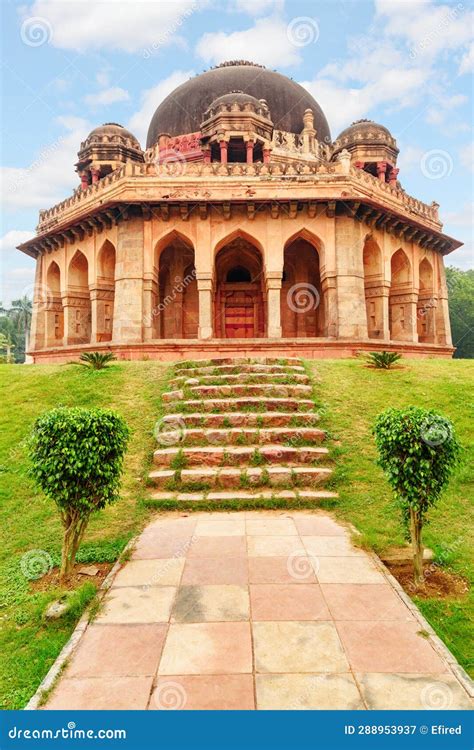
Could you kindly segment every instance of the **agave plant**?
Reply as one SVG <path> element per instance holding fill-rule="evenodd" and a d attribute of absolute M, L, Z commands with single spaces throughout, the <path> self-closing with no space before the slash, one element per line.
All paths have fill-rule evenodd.
<path fill-rule="evenodd" d="M 109 362 L 116 360 L 115 355 L 111 352 L 102 353 L 100 352 L 86 352 L 80 355 L 80 360 L 77 364 L 83 365 L 92 369 L 97 370 L 103 369 L 108 366 Z"/>
<path fill-rule="evenodd" d="M 395 363 L 401 359 L 401 354 L 395 352 L 391 352 L 384 351 L 380 352 L 370 352 L 368 356 L 368 360 L 369 364 L 378 369 L 390 369 Z"/>

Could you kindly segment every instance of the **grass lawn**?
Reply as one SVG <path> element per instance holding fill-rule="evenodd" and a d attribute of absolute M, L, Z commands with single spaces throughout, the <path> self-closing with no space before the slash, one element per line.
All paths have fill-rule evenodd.
<path fill-rule="evenodd" d="M 45 550 L 57 559 L 60 551 L 61 527 L 53 505 L 36 492 L 27 473 L 28 464 L 22 445 L 37 415 L 56 405 L 110 406 L 123 415 L 133 431 L 126 464 L 121 501 L 93 518 L 80 554 L 81 561 L 113 561 L 132 535 L 144 525 L 150 513 L 143 502 L 146 495 L 145 479 L 154 443 L 152 428 L 162 411 L 160 397 L 170 370 L 156 362 L 120 363 L 98 373 L 74 366 L 0 366 L 3 412 L 0 439 L 0 508 L 2 535 L 0 551 L 0 649 L 4 655 L 0 665 L 0 708 L 21 708 L 27 702 L 68 638 L 79 615 L 96 591 L 90 581 L 74 594 L 74 606 L 66 622 L 44 623 L 42 616 L 46 605 L 60 594 L 59 590 L 31 594 L 30 584 L 21 572 L 20 559 L 29 550 Z M 329 444 L 337 466 L 335 481 L 340 497 L 333 512 L 352 522 L 363 534 L 363 542 L 377 550 L 404 543 L 399 511 L 393 506 L 387 484 L 377 464 L 371 429 L 375 415 L 388 406 L 415 404 L 439 409 L 453 420 L 467 452 L 438 508 L 434 509 L 424 539 L 447 565 L 472 580 L 473 567 L 472 518 L 472 491 L 474 364 L 468 361 L 405 360 L 399 369 L 387 372 L 369 369 L 359 360 L 323 361 L 307 363 L 315 378 L 315 390 L 324 428 L 328 429 L 333 440 Z M 469 622 L 473 601 L 466 598 L 448 601 L 418 600 L 420 608 L 466 669 L 474 671 L 469 650 L 472 639 Z"/>
<path fill-rule="evenodd" d="M 125 418 L 133 432 L 126 460 L 121 501 L 92 518 L 80 556 L 81 561 L 114 561 L 131 536 L 142 526 L 150 513 L 141 502 L 144 495 L 147 459 L 154 446 L 153 427 L 161 412 L 160 396 L 167 376 L 167 368 L 155 362 L 117 364 L 101 371 L 92 371 L 78 366 L 0 366 L 0 383 L 2 407 L 2 421 L 0 437 L 0 521 L 2 532 L 0 552 L 0 707 L 4 709 L 22 708 L 31 696 L 67 640 L 82 610 L 95 594 L 95 586 L 88 581 L 75 593 L 72 610 L 66 622 L 44 623 L 42 615 L 47 604 L 62 594 L 60 590 L 30 594 L 30 583 L 21 572 L 20 561 L 23 554 L 32 550 L 44 550 L 57 559 L 60 552 L 62 529 L 54 505 L 36 491 L 27 473 L 29 464 L 22 445 L 36 417 L 44 411 L 55 406 L 103 406 L 115 409 Z"/>

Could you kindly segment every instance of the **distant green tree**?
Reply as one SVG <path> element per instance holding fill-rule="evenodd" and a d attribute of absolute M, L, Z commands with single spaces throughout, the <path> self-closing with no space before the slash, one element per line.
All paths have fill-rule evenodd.
<path fill-rule="evenodd" d="M 2 358 L 4 363 L 11 364 L 15 362 L 13 351 L 15 346 L 10 335 L 0 332 L 0 351 L 5 352 Z"/>
<path fill-rule="evenodd" d="M 463 271 L 454 267 L 447 267 L 446 272 L 449 300 L 449 305 L 453 344 L 456 348 L 455 358 L 474 358 L 474 270 Z"/>
<path fill-rule="evenodd" d="M 31 324 L 32 312 L 32 300 L 27 296 L 25 295 L 21 298 L 13 301 L 10 309 L 7 313 L 12 320 L 18 333 L 22 340 L 24 352 L 28 351 L 29 345 L 29 333 Z"/>

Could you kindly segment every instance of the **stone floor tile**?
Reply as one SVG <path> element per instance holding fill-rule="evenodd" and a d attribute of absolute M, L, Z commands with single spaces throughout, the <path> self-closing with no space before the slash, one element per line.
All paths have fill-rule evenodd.
<path fill-rule="evenodd" d="M 336 626 L 353 672 L 436 673 L 446 672 L 447 667 L 426 638 L 420 634 L 421 626 L 418 622 L 338 621 Z"/>
<path fill-rule="evenodd" d="M 306 710 L 310 709 L 329 710 L 352 710 L 363 709 L 364 705 L 352 675 L 348 674 L 258 674 L 256 680 L 257 708 L 265 710 Z"/>
<path fill-rule="evenodd" d="M 302 536 L 347 536 L 349 533 L 346 527 L 338 523 L 328 516 L 316 514 L 295 514 L 293 517 L 298 533 Z"/>
<path fill-rule="evenodd" d="M 233 558 L 246 556 L 246 547 L 245 536 L 213 536 L 211 537 L 198 537 L 188 551 L 188 559 L 193 558 Z"/>
<path fill-rule="evenodd" d="M 77 678 L 63 678 L 48 701 L 45 708 L 51 710 L 144 710 L 147 706 L 154 677 L 115 677 Z"/>
<path fill-rule="evenodd" d="M 220 622 L 218 623 L 176 624 L 170 625 L 158 671 L 160 675 L 215 674 L 236 674 L 252 672 L 252 649 L 250 627 L 248 622 Z"/>
<path fill-rule="evenodd" d="M 255 518 L 246 520 L 246 531 L 249 536 L 263 536 L 267 535 L 276 536 L 296 536 L 298 533 L 294 521 L 288 518 Z"/>
<path fill-rule="evenodd" d="M 142 587 L 120 587 L 111 589 L 104 599 L 103 607 L 96 620 L 97 623 L 156 623 L 168 621 L 176 591 L 176 587 L 155 586 L 146 589 Z"/>
<path fill-rule="evenodd" d="M 92 624 L 87 629 L 80 641 L 70 664 L 67 669 L 66 677 L 145 676 L 154 674 L 157 668 L 167 630 L 167 624 L 154 624 L 108 625 Z"/>
<path fill-rule="evenodd" d="M 233 674 L 229 675 L 191 675 L 164 677 L 158 678 L 156 687 L 152 695 L 149 706 L 151 710 L 251 710 L 255 709 L 253 679 L 251 674 Z"/>
<path fill-rule="evenodd" d="M 248 580 L 248 563 L 246 557 L 230 558 L 192 558 L 186 560 L 182 578 L 181 585 L 222 585 L 227 584 L 242 585 L 246 585 Z"/>
<path fill-rule="evenodd" d="M 163 533 L 170 535 L 192 535 L 198 520 L 194 514 L 177 517 L 175 515 L 165 516 L 160 515 L 155 520 L 148 524 L 145 530 L 146 533 L 152 532 Z"/>
<path fill-rule="evenodd" d="M 304 583 L 296 587 L 291 584 L 250 584 L 250 596 L 252 616 L 253 621 L 330 620 L 331 616 L 320 589 L 318 585 Z"/>
<path fill-rule="evenodd" d="M 193 537 L 190 535 L 175 537 L 171 536 L 169 537 L 162 535 L 158 536 L 154 535 L 150 535 L 140 537 L 131 556 L 133 560 L 143 559 L 184 558 L 188 554 L 189 550 L 195 542 Z"/>
<path fill-rule="evenodd" d="M 386 579 L 375 567 L 369 558 L 361 557 L 336 556 L 334 557 L 311 557 L 315 567 L 317 578 L 320 583 L 350 583 L 381 584 L 386 583 Z"/>
<path fill-rule="evenodd" d="M 247 586 L 220 585 L 185 586 L 179 587 L 171 614 L 171 622 L 181 622 L 185 623 L 198 622 L 208 622 L 241 621 L 249 619 L 249 596 Z"/>
<path fill-rule="evenodd" d="M 257 672 L 280 673 L 312 673 L 349 672 L 349 666 L 334 624 L 327 622 L 308 622 L 259 622 L 253 623 L 255 662 Z"/>
<path fill-rule="evenodd" d="M 255 584 L 274 583 L 303 584 L 316 583 L 316 575 L 310 558 L 303 555 L 299 556 L 271 557 L 248 557 L 249 569 L 249 582 Z"/>
<path fill-rule="evenodd" d="M 244 518 L 238 519 L 227 518 L 229 519 L 213 519 L 209 520 L 205 519 L 199 520 L 194 533 L 198 537 L 215 537 L 238 536 L 245 536 L 245 522 Z"/>
<path fill-rule="evenodd" d="M 163 558 L 156 559 L 131 560 L 120 570 L 113 582 L 112 588 L 127 586 L 139 586 L 143 587 L 156 586 L 175 586 L 179 584 L 185 562 L 184 558 Z"/>
<path fill-rule="evenodd" d="M 300 552 L 306 554 L 299 536 L 268 536 L 248 536 L 247 539 L 249 557 L 254 557 L 269 556 L 274 557 L 294 554 Z"/>
<path fill-rule="evenodd" d="M 302 537 L 303 545 L 310 555 L 326 557 L 345 556 L 366 558 L 366 552 L 353 546 L 348 536 L 331 536 L 327 535 L 317 536 L 308 536 Z"/>
<path fill-rule="evenodd" d="M 470 710 L 474 709 L 474 703 L 454 676 L 447 674 L 428 675 L 424 674 L 385 674 L 370 673 L 356 675 L 363 696 L 368 708 L 372 710 Z"/>
<path fill-rule="evenodd" d="M 414 617 L 408 608 L 388 583 L 384 584 L 324 584 L 320 586 L 334 620 L 370 620 L 374 621 L 381 620 L 397 620 L 414 621 Z"/>

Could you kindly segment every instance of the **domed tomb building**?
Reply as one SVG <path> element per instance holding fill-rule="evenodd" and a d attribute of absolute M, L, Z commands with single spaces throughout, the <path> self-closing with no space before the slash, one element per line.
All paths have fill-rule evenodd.
<path fill-rule="evenodd" d="M 443 257 L 461 244 L 443 233 L 436 202 L 428 206 L 405 192 L 399 181 L 397 142 L 386 127 L 364 119 L 354 123 L 332 141 L 327 120 L 315 99 L 301 86 L 278 73 L 240 60 L 216 67 L 178 86 L 158 107 L 150 123 L 145 152 L 132 133 L 112 122 L 95 128 L 80 146 L 76 168 L 80 184 L 71 197 L 40 213 L 36 236 L 19 248 L 37 260 L 30 352 L 35 362 L 62 362 L 89 350 L 112 350 L 122 359 L 156 358 L 161 359 L 243 355 L 347 356 L 363 350 L 396 350 L 412 355 L 453 355 Z"/>

